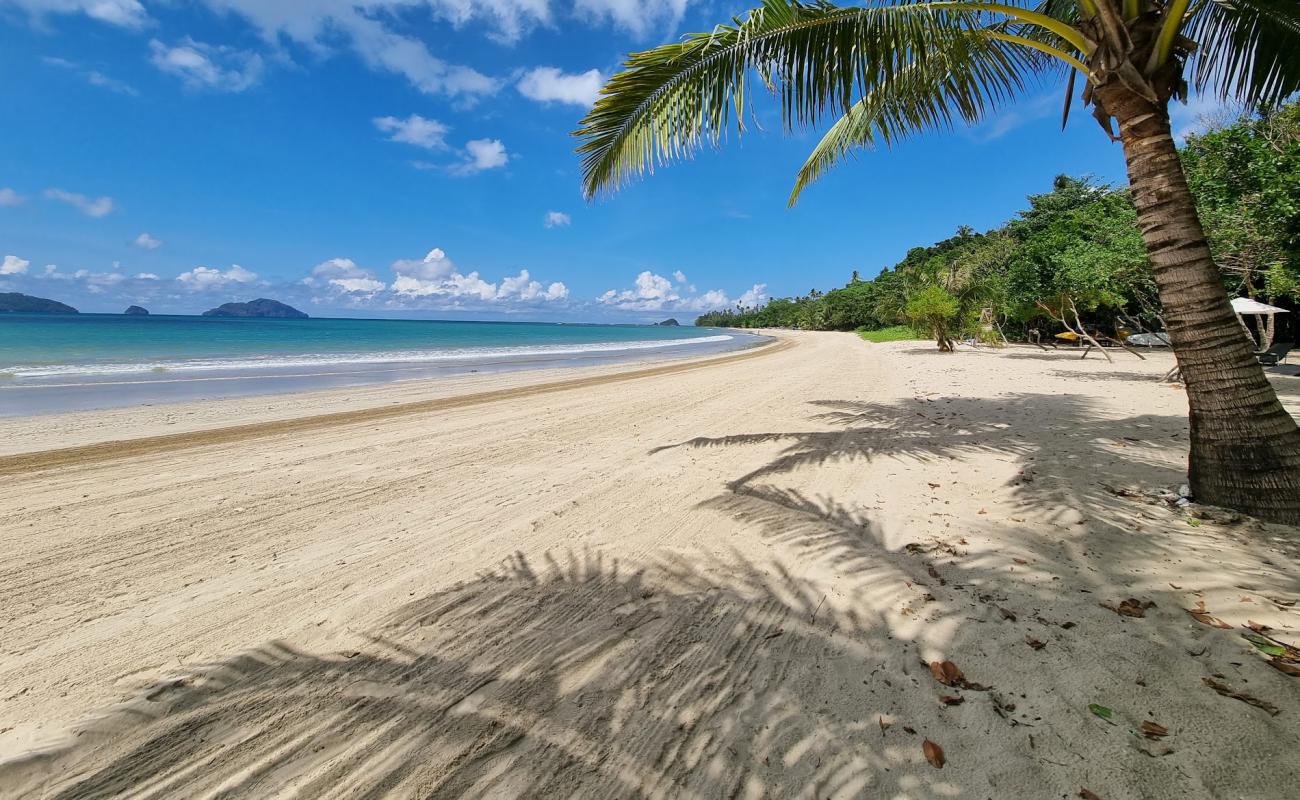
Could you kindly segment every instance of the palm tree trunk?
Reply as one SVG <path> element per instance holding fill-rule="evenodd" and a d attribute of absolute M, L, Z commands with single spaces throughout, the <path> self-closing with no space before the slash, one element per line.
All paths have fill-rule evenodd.
<path fill-rule="evenodd" d="M 1232 508 L 1272 521 L 1300 524 L 1300 429 L 1279 401 L 1242 330 L 1224 290 L 1178 158 L 1166 106 L 1151 103 L 1120 87 L 1106 96 L 1106 110 L 1118 120 L 1130 182 L 1172 344 L 1186 387 L 1190 410 L 1190 486 L 1197 501 Z"/>

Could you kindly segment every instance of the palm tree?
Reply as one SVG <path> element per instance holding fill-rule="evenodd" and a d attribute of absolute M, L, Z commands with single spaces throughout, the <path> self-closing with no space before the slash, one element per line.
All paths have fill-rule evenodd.
<path fill-rule="evenodd" d="M 1108 135 L 1122 143 L 1139 221 L 1189 400 L 1191 429 L 1190 484 L 1199 501 L 1226 506 L 1278 521 L 1300 523 L 1300 429 L 1279 402 L 1230 308 L 1178 159 L 1167 110 L 1171 99 L 1186 100 L 1190 87 L 1253 105 L 1275 105 L 1300 89 L 1300 4 L 1295 0 L 965 0 L 869 0 L 865 8 L 766 0 L 761 7 L 714 30 L 629 56 L 624 70 L 613 76 L 578 130 L 586 195 L 616 190 L 631 178 L 708 144 L 718 145 L 733 116 L 740 131 L 753 76 L 778 97 L 786 131 L 837 117 L 798 174 L 791 199 L 856 148 L 995 115 L 1033 82 L 1067 74 L 1066 114 L 1079 76 L 1086 82 L 1081 97 Z"/>

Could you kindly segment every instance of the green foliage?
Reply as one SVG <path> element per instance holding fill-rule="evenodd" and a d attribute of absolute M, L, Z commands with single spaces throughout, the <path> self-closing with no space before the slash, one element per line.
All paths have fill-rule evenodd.
<path fill-rule="evenodd" d="M 951 350 L 950 328 L 954 320 L 958 317 L 961 307 L 959 300 L 939 284 L 930 284 L 917 291 L 908 301 L 905 307 L 905 315 L 915 325 L 930 331 L 941 349 Z"/>
<path fill-rule="evenodd" d="M 922 338 L 912 327 L 903 325 L 898 325 L 875 330 L 859 329 L 857 332 L 864 340 L 875 343 L 916 340 Z"/>
<path fill-rule="evenodd" d="M 1271 301 L 1296 296 L 1300 278 L 1300 104 L 1291 104 L 1273 112 L 1244 116 L 1216 130 L 1190 137 L 1180 154 L 1213 253 L 1224 273 L 1229 292 L 1263 297 Z"/>
<path fill-rule="evenodd" d="M 1055 320 L 1079 310 L 1090 327 L 1109 333 L 1120 327 L 1163 330 L 1157 296 L 1130 193 L 1083 178 L 1058 176 L 1049 191 L 1028 197 L 1028 206 L 1003 226 L 983 234 L 963 225 L 947 240 L 909 250 L 903 259 L 866 282 L 856 273 L 847 285 L 829 292 L 774 300 L 762 308 L 718 312 L 701 317 L 700 325 L 875 331 L 914 321 L 908 305 L 929 287 L 938 287 L 957 304 L 945 326 L 950 335 L 1000 344 L 1003 334 L 1018 338 L 1030 327 L 1061 330 Z M 1300 106 L 1299 102 L 1268 115 L 1244 117 L 1220 129 L 1191 138 L 1181 155 L 1229 290 L 1275 302 L 1300 299 Z"/>

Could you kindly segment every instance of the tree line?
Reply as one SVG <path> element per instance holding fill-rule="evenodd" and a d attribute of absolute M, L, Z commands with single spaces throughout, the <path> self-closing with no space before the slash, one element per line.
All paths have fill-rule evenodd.
<path fill-rule="evenodd" d="M 1028 197 L 1028 207 L 1004 224 L 983 234 L 963 225 L 952 238 L 910 250 L 901 261 L 867 281 L 855 271 L 845 287 L 772 300 L 760 307 L 724 309 L 701 315 L 696 325 L 735 327 L 779 327 L 818 330 L 877 330 L 906 323 L 947 349 L 955 339 L 1022 339 L 1069 330 L 1112 337 L 1121 331 L 1164 330 L 1159 299 L 1130 192 L 1083 177 L 1058 176 L 1048 192 Z M 1289 307 L 1300 299 L 1300 102 L 1269 112 L 1245 114 L 1206 133 L 1189 136 L 1179 154 L 1227 292 Z M 1258 331 L 1261 342 L 1273 338 L 1272 327 Z"/>

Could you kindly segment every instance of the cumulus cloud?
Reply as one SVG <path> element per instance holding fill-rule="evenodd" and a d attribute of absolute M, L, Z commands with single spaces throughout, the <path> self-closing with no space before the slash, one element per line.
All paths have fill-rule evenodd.
<path fill-rule="evenodd" d="M 13 255 L 5 255 L 3 260 L 0 264 L 0 275 L 17 275 L 26 273 L 28 267 L 31 262 Z"/>
<path fill-rule="evenodd" d="M 503 278 L 497 294 L 498 299 L 542 300 L 552 301 L 566 299 L 568 295 L 568 288 L 562 282 L 554 282 L 545 287 L 538 281 L 532 280 L 528 270 L 524 269 L 516 276 Z"/>
<path fill-rule="evenodd" d="M 44 191 L 45 197 L 73 206 L 87 215 L 94 218 L 102 218 L 113 212 L 116 206 L 114 200 L 110 197 L 104 196 L 97 198 L 91 198 L 83 194 L 70 192 L 57 188 L 51 188 Z"/>
<path fill-rule="evenodd" d="M 224 271 L 203 266 L 198 266 L 177 276 L 176 281 L 189 291 L 199 291 L 236 285 L 253 283 L 257 278 L 256 274 L 238 265 L 233 265 L 228 269 Z"/>
<path fill-rule="evenodd" d="M 169 46 L 155 39 L 150 42 L 150 60 L 157 69 L 181 79 L 184 85 L 190 89 L 232 93 L 244 91 L 260 81 L 264 67 L 262 57 L 258 54 L 233 48 L 208 45 L 187 37 L 175 46 Z"/>
<path fill-rule="evenodd" d="M 160 278 L 157 274 L 145 272 L 135 274 L 135 279 L 140 280 L 153 281 L 160 280 Z"/>
<path fill-rule="evenodd" d="M 520 93 L 529 98 L 541 102 L 556 102 L 588 107 L 594 103 L 604 82 L 604 77 L 598 69 L 592 69 L 578 74 L 567 74 L 555 67 L 537 67 L 525 73 L 517 83 L 517 87 Z"/>
<path fill-rule="evenodd" d="M 430 149 L 441 149 L 446 147 L 445 137 L 450 128 L 439 121 L 425 118 L 417 114 L 412 114 L 405 119 L 389 116 L 374 118 L 373 123 L 379 131 L 389 134 L 388 141 L 404 143 Z"/>
<path fill-rule="evenodd" d="M 483 171 L 502 167 L 506 165 L 510 157 L 501 141 L 496 139 L 476 139 L 466 143 L 462 162 L 452 167 L 451 173 L 462 176 L 475 174 Z"/>
<path fill-rule="evenodd" d="M 315 266 L 309 276 L 302 281 L 305 285 L 316 287 L 328 287 L 344 293 L 372 295 L 388 287 L 371 272 L 359 266 L 352 259 L 342 258 L 333 258 Z"/>
<path fill-rule="evenodd" d="M 0 207 L 12 207 L 20 205 L 25 202 L 26 198 L 19 194 L 11 188 L 0 188 Z"/>
<path fill-rule="evenodd" d="M 733 302 L 726 292 L 720 289 L 712 289 L 696 295 L 690 286 L 686 294 L 681 291 L 680 284 L 685 282 L 685 276 L 679 269 L 673 275 L 677 282 L 647 270 L 637 275 L 632 288 L 621 290 L 611 289 L 597 298 L 598 303 L 623 310 L 654 311 L 680 310 L 685 311 L 707 311 L 732 307 Z M 766 284 L 755 284 L 734 302 L 748 306 L 759 305 L 766 300 Z"/>
<path fill-rule="evenodd" d="M 155 250 L 162 246 L 164 243 L 147 232 L 142 232 L 134 241 L 135 246 L 148 250 Z"/>
<path fill-rule="evenodd" d="M 526 269 L 516 275 L 505 278 L 498 284 L 484 280 L 476 270 L 464 274 L 441 248 L 434 248 L 422 259 L 398 260 L 391 266 L 396 277 L 391 284 L 391 291 L 401 300 L 432 299 L 447 305 L 460 306 L 467 302 L 480 305 L 508 303 L 536 303 L 560 301 L 568 298 L 568 289 L 562 282 L 555 282 L 545 285 L 533 279 Z"/>
<path fill-rule="evenodd" d="M 544 218 L 544 224 L 546 228 L 565 227 L 571 225 L 571 218 L 569 214 L 558 211 L 548 211 Z"/>

